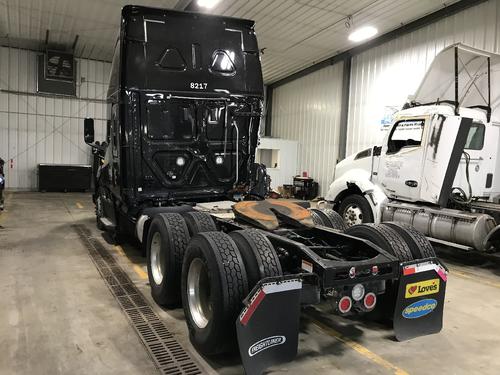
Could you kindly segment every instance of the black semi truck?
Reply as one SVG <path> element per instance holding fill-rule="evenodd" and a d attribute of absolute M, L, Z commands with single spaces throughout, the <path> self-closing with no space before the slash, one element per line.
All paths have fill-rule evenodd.
<path fill-rule="evenodd" d="M 263 85 L 259 52 L 253 21 L 224 17 L 126 5 L 122 11 L 121 26 L 113 60 L 108 94 L 109 112 L 107 138 L 103 143 L 94 142 L 93 119 L 85 119 L 85 141 L 93 147 L 97 165 L 94 197 L 98 228 L 111 232 L 118 241 L 125 235 L 135 236 L 145 249 L 152 296 L 157 303 L 168 308 L 183 306 L 192 344 L 204 355 L 220 354 L 238 347 L 246 373 L 260 373 L 268 366 L 293 359 L 297 353 L 300 307 L 330 300 L 337 315 L 374 314 L 391 319 L 398 341 L 437 332 L 441 329 L 447 273 L 426 238 L 411 228 L 393 223 L 365 224 L 346 229 L 341 218 L 331 210 L 310 209 L 308 203 L 266 198 L 270 184 L 265 167 L 254 162 L 263 107 Z"/>

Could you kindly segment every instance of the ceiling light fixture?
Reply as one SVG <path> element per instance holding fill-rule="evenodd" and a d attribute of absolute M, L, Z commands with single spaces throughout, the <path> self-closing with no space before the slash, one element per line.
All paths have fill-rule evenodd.
<path fill-rule="evenodd" d="M 220 1 L 221 0 L 197 0 L 197 5 L 204 8 L 211 9 L 217 5 Z"/>
<path fill-rule="evenodd" d="M 369 26 L 365 26 L 358 29 L 357 29 L 350 34 L 348 38 L 350 41 L 357 42 L 363 41 L 372 37 L 378 33 L 378 31 L 375 27 Z"/>

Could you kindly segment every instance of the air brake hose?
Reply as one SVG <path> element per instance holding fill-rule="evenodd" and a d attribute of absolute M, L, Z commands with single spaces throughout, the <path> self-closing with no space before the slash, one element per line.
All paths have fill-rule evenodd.
<path fill-rule="evenodd" d="M 463 189 L 459 187 L 453 187 L 451 193 L 450 197 L 452 201 L 460 205 L 466 205 L 471 203 L 473 198 L 472 193 L 472 189 L 470 181 L 469 169 L 470 161 L 470 156 L 467 152 L 463 151 L 465 159 L 466 165 L 466 178 L 468 186 L 469 192 L 468 198 L 467 195 Z M 453 192 L 458 190 L 458 196 Z"/>

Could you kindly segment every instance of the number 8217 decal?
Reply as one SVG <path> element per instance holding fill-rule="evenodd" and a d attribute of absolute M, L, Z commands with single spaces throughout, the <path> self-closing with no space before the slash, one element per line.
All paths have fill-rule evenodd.
<path fill-rule="evenodd" d="M 204 82 L 190 82 L 190 88 L 192 89 L 203 90 L 207 89 L 208 83 Z"/>

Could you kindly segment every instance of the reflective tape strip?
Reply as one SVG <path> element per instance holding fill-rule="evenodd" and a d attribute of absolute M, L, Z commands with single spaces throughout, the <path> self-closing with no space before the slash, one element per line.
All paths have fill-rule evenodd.
<path fill-rule="evenodd" d="M 266 293 L 262 290 L 264 289 L 259 289 L 259 291 L 253 296 L 249 305 L 247 308 L 245 308 L 240 316 L 240 321 L 242 325 L 246 326 L 251 317 L 264 298 Z"/>
<path fill-rule="evenodd" d="M 265 283 L 252 297 L 248 306 L 244 309 L 240 315 L 240 320 L 241 324 L 245 326 L 248 322 L 260 304 L 267 294 L 271 294 L 281 292 L 283 292 L 300 289 L 302 288 L 302 281 L 299 279 L 293 279 L 291 280 L 287 280 L 280 282 Z"/>
<path fill-rule="evenodd" d="M 443 281 L 447 281 L 447 273 L 445 269 L 439 265 L 434 263 L 428 262 L 430 263 L 419 264 L 412 266 L 405 266 L 403 269 L 403 275 L 406 275 L 405 276 L 417 273 L 433 270 L 438 274 Z"/>

